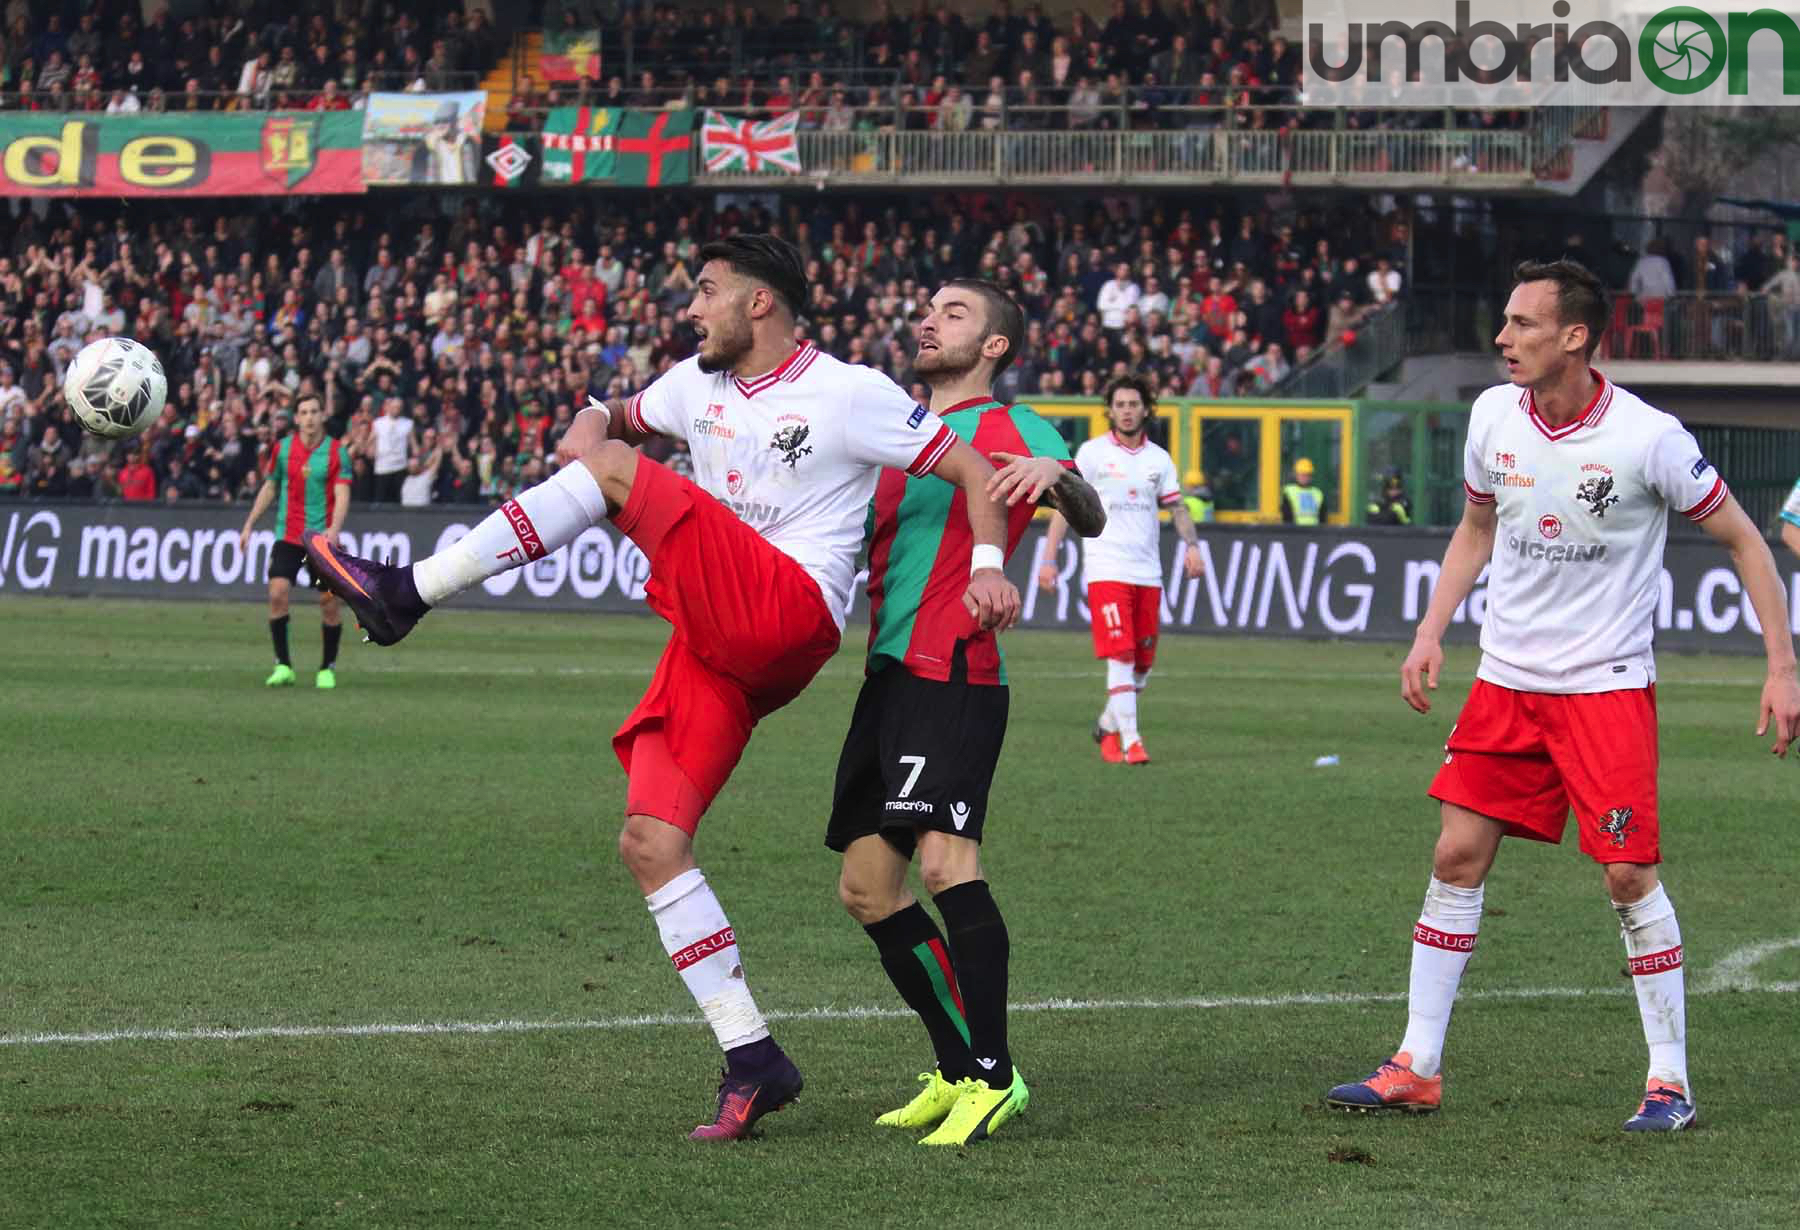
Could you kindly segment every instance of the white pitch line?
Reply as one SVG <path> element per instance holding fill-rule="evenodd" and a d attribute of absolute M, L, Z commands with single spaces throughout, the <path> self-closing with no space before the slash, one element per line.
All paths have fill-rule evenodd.
<path fill-rule="evenodd" d="M 275 1026 L 205 1029 L 129 1029 L 89 1032 L 56 1032 L 0 1036 L 0 1046 L 89 1045 L 126 1042 L 250 1041 L 265 1039 L 357 1038 L 416 1036 L 520 1034 L 556 1031 L 610 1031 L 636 1028 L 689 1027 L 702 1023 L 698 1015 L 667 1013 L 580 1020 L 386 1023 L 334 1026 Z M 1405 993 L 1326 993 L 1259 996 L 1191 997 L 1168 999 L 1051 999 L 1009 1005 L 1012 1013 L 1036 1013 L 1263 1009 L 1318 1006 L 1351 1007 L 1405 1002 Z M 1466 992 L 1458 1000 L 1518 1001 L 1618 997 L 1631 994 L 1629 987 L 1500 989 Z M 765 1013 L 772 1021 L 857 1021 L 908 1018 L 910 1010 L 878 1007 L 822 1008 Z M 1788 994 L 1800 993 L 1800 982 L 1735 985 L 1730 990 Z"/>

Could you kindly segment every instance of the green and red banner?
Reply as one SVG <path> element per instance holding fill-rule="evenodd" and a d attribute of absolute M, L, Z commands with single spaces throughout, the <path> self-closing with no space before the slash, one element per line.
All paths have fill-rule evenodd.
<path fill-rule="evenodd" d="M 601 38 L 598 30 L 544 32 L 539 67 L 546 80 L 552 83 L 574 83 L 585 77 L 591 81 L 598 80 L 601 72 Z"/>
<path fill-rule="evenodd" d="M 594 107 L 560 107 L 549 110 L 542 136 L 542 184 L 606 184 L 654 187 L 687 183 L 691 181 L 695 114 L 691 108 L 653 111 Z"/>
<path fill-rule="evenodd" d="M 283 111 L 229 114 L 177 112 L 116 115 L 81 113 L 0 114 L 0 196 L 247 196 L 364 192 L 361 155 L 363 116 L 359 111 Z"/>

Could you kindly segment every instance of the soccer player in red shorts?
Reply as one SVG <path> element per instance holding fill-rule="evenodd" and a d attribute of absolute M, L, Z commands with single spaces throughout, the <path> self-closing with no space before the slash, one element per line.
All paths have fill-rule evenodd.
<path fill-rule="evenodd" d="M 1093 730 L 1105 763 L 1148 764 L 1149 759 L 1138 729 L 1138 699 L 1152 669 L 1159 632 L 1163 581 L 1159 509 L 1166 509 L 1183 546 L 1185 576 L 1200 577 L 1203 567 L 1195 524 L 1182 498 L 1174 460 L 1146 434 L 1154 404 L 1152 384 L 1142 376 L 1127 374 L 1112 379 L 1103 394 L 1110 431 L 1085 442 L 1075 453 L 1076 470 L 1098 491 L 1106 507 L 1106 531 L 1083 544 L 1083 572 L 1097 658 L 1106 662 L 1107 701 Z M 1053 591 L 1061 578 L 1056 563 L 1068 522 L 1058 511 L 1047 532 L 1038 584 Z"/>
<path fill-rule="evenodd" d="M 882 467 L 935 475 L 962 488 L 973 540 L 1000 552 L 1006 533 L 1004 510 L 985 495 L 992 469 L 969 445 L 878 371 L 842 363 L 793 338 L 807 288 L 798 252 L 777 237 L 751 235 L 707 243 L 688 317 L 700 338 L 699 350 L 630 400 L 585 409 L 558 446 L 559 472 L 489 516 L 457 544 L 405 568 L 346 557 L 319 534 L 308 538 L 308 555 L 377 643 L 393 644 L 432 606 L 492 575 L 556 551 L 608 516 L 651 562 L 645 600 L 675 628 L 644 697 L 614 737 L 614 749 L 629 778 L 621 857 L 644 893 L 667 952 L 727 1056 L 715 1119 L 694 1131 L 694 1139 L 737 1139 L 800 1093 L 801 1074 L 772 1039 L 748 989 L 734 931 L 695 860 L 693 842 L 698 823 L 734 768 L 757 721 L 795 698 L 838 647 L 869 502 Z M 997 565 L 972 572 L 961 600 L 982 627 L 1008 627 L 1018 616 L 1019 596 Z M 632 446 L 656 433 L 688 441 L 697 481 L 691 482 L 639 455 Z"/>
<path fill-rule="evenodd" d="M 1442 1102 L 1441 1056 L 1459 980 L 1476 944 L 1486 876 L 1505 836 L 1559 843 L 1572 810 L 1582 851 L 1599 863 L 1622 930 L 1649 1055 L 1646 1090 L 1627 1131 L 1679 1131 L 1696 1122 L 1696 1102 L 1687 1066 L 1682 941 L 1673 906 L 1659 878 L 1656 697 L 1652 640 L 1669 511 L 1688 517 L 1728 548 L 1761 625 L 1769 671 L 1761 693 L 1759 735 L 1776 725 L 1775 755 L 1784 755 L 1800 724 L 1800 693 L 1783 589 L 1767 544 L 1683 425 L 1588 367 L 1610 317 L 1604 285 L 1579 263 L 1520 264 L 1497 342 L 1511 378 L 1474 402 L 1465 452 L 1466 509 L 1442 562 L 1440 579 L 1401 671 L 1401 696 L 1424 713 L 1442 667 L 1441 635 L 1485 566 L 1490 569 L 1477 679 L 1449 739 L 1429 794 L 1440 801 L 1441 828 L 1422 914 L 1414 927 L 1407 1030 L 1396 1054 L 1366 1080 L 1334 1087 L 1326 1101 L 1343 1110 L 1433 1112 Z"/>

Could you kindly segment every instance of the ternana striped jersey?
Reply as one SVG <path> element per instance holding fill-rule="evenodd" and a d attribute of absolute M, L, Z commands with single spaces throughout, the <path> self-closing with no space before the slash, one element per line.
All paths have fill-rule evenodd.
<path fill-rule="evenodd" d="M 870 510 L 868 527 L 870 635 L 867 669 L 871 674 L 897 662 L 917 677 L 940 681 L 951 679 L 958 643 L 962 646 L 968 684 L 1004 685 L 1004 661 L 995 633 L 978 628 L 961 601 L 969 580 L 973 537 L 968 523 L 966 498 L 960 489 L 938 479 L 921 479 L 892 468 L 882 471 Z M 961 403 L 943 412 L 943 423 L 985 458 L 999 452 L 1052 458 L 1073 469 L 1066 441 L 1028 405 L 1006 405 L 986 397 Z M 1009 508 L 1005 550 L 1009 556 L 1025 533 L 1037 505 L 1023 500 Z"/>
<path fill-rule="evenodd" d="M 1465 488 L 1468 501 L 1497 505 L 1498 524 L 1489 574 L 1478 677 L 1515 690 L 1551 693 L 1589 693 L 1644 687 L 1656 680 L 1652 642 L 1670 508 L 1697 522 L 1717 511 L 1729 497 L 1726 485 L 1682 423 L 1594 372 L 1599 388 L 1580 417 L 1554 429 L 1541 418 L 1531 392 L 1508 384 L 1486 389 L 1473 404 L 1465 453 Z"/>
<path fill-rule="evenodd" d="M 344 497 L 338 486 L 348 484 L 349 476 L 342 441 L 328 436 L 310 449 L 300 441 L 298 432 L 292 432 L 279 442 L 269 456 L 265 471 L 266 480 L 276 485 L 276 534 L 280 541 L 300 545 L 304 532 L 327 530 L 338 500 Z"/>

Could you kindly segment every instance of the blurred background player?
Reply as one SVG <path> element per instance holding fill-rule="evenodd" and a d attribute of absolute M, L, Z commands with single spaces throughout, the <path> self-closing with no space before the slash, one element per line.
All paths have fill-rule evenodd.
<path fill-rule="evenodd" d="M 240 531 L 239 549 L 246 552 L 253 526 L 272 505 L 276 509 L 275 537 L 268 564 L 269 627 L 277 665 L 265 681 L 268 687 L 294 686 L 296 679 L 289 652 L 290 593 L 301 565 L 305 563 L 304 536 L 309 531 L 321 532 L 336 546 L 350 506 L 350 479 L 348 459 L 341 441 L 326 435 L 324 405 L 319 395 L 306 391 L 295 403 L 294 428 L 275 443 L 264 464 L 265 478 Z M 342 632 L 338 599 L 324 584 L 316 568 L 311 570 L 312 584 L 319 592 L 323 648 L 315 683 L 321 689 L 335 688 L 335 668 Z"/>
<path fill-rule="evenodd" d="M 1281 498 L 1282 522 L 1299 526 L 1318 526 L 1326 520 L 1326 513 L 1323 493 L 1314 484 L 1314 464 L 1309 458 L 1301 457 L 1294 463 L 1292 481 L 1282 487 Z"/>
<path fill-rule="evenodd" d="M 799 252 L 776 236 L 740 234 L 702 246 L 695 293 L 686 313 L 700 347 L 628 402 L 591 403 L 557 445 L 557 474 L 506 502 L 457 543 L 406 568 L 340 555 L 320 534 L 308 536 L 309 560 L 346 599 L 373 641 L 394 644 L 434 606 L 487 578 L 551 554 L 606 517 L 642 550 L 651 567 L 645 602 L 674 627 L 647 692 L 614 737 L 613 748 L 629 778 L 620 856 L 643 893 L 665 950 L 726 1055 L 714 1119 L 690 1134 L 696 1140 L 742 1140 L 761 1117 L 794 1101 L 803 1086 L 798 1068 L 775 1041 L 747 986 L 736 934 L 693 855 L 697 825 L 736 766 L 757 722 L 796 698 L 838 648 L 871 496 L 884 465 L 954 482 L 979 553 L 957 597 L 978 626 L 1005 628 L 1019 617 L 1019 595 L 1000 570 L 1005 514 L 985 493 L 993 468 L 937 418 L 874 369 L 846 364 L 793 338 L 808 288 Z M 658 434 L 688 442 L 696 481 L 681 477 L 631 447 Z"/>
<path fill-rule="evenodd" d="M 1485 879 L 1505 836 L 1559 843 L 1572 808 L 1582 851 L 1599 863 L 1622 933 L 1650 1056 L 1645 1093 L 1627 1131 L 1678 1131 L 1693 1125 L 1697 1112 L 1687 1064 L 1682 940 L 1673 905 L 1660 881 L 1654 621 L 1671 508 L 1726 545 L 1763 630 L 1768 671 L 1761 695 L 1759 735 L 1776 724 L 1775 754 L 1784 755 L 1800 721 L 1800 692 L 1783 588 L 1767 544 L 1681 422 L 1609 382 L 1588 365 L 1610 317 L 1599 279 L 1574 261 L 1520 264 L 1497 340 L 1511 380 L 1479 395 L 1472 408 L 1465 454 L 1465 513 L 1443 557 L 1441 576 L 1402 669 L 1401 696 L 1425 713 L 1443 663 L 1441 636 L 1485 565 L 1490 567 L 1478 673 L 1429 792 L 1440 801 L 1441 826 L 1423 910 L 1413 931 L 1408 1027 L 1396 1054 L 1367 1079 L 1331 1089 L 1327 1104 L 1351 1111 L 1434 1112 L 1442 1102 L 1441 1058 L 1456 989 L 1477 941 Z"/>
<path fill-rule="evenodd" d="M 1410 525 L 1412 521 L 1412 503 L 1406 492 L 1402 476 L 1398 470 L 1390 470 L 1385 473 L 1378 495 L 1369 502 L 1366 519 L 1368 524 L 1398 526 Z"/>
<path fill-rule="evenodd" d="M 1106 763 L 1148 764 L 1149 759 L 1138 729 L 1137 699 L 1153 666 L 1159 631 L 1163 581 L 1158 510 L 1166 507 L 1182 544 L 1183 570 L 1190 579 L 1202 575 L 1203 563 L 1193 519 L 1182 497 L 1172 457 L 1146 435 L 1154 404 L 1150 381 L 1129 373 L 1113 379 L 1103 394 L 1110 432 L 1087 440 L 1075 453 L 1076 469 L 1099 493 L 1106 512 L 1105 532 L 1085 542 L 1082 554 L 1086 600 L 1090 608 L 1096 657 L 1106 662 L 1107 701 L 1093 731 Z M 1069 522 L 1058 511 L 1046 534 L 1039 585 L 1054 590 L 1059 572 L 1055 564 Z"/>
<path fill-rule="evenodd" d="M 896 991 L 924 1022 L 937 1058 L 917 1097 L 876 1120 L 883 1126 L 918 1129 L 940 1125 L 920 1143 L 957 1146 L 986 1138 L 1026 1107 L 1030 1095 L 1008 1048 L 1006 1021 L 1010 936 L 979 860 L 989 791 L 1008 722 L 1009 694 L 998 637 L 972 619 L 959 598 L 970 570 L 984 562 L 984 548 L 973 547 L 957 489 L 889 467 L 877 482 L 869 541 L 870 636 L 866 672 L 841 753 L 825 844 L 843 855 L 839 896 L 873 941 Z M 1024 315 L 1014 299 L 983 281 L 958 279 L 939 289 L 919 327 L 914 371 L 931 389 L 930 407 L 961 438 L 1001 467 L 988 490 L 1007 504 L 1006 553 L 1016 548 L 1040 502 L 1064 511 L 1079 534 L 1092 535 L 1106 524 L 1098 495 L 1073 469 L 1063 437 L 1029 407 L 996 401 L 991 388 L 1024 339 Z M 943 933 L 907 887 L 907 872 L 916 850 L 924 884 L 944 919 Z"/>

